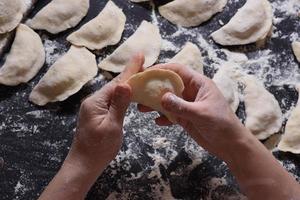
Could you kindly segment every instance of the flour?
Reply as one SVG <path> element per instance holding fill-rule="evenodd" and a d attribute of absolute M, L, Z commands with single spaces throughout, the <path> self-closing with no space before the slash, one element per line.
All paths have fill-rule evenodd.
<path fill-rule="evenodd" d="M 65 53 L 67 52 L 67 50 L 64 44 L 62 44 L 55 40 L 51 40 L 45 35 L 42 37 L 45 50 L 46 54 L 46 63 L 49 67 L 50 66 L 59 58 Z"/>

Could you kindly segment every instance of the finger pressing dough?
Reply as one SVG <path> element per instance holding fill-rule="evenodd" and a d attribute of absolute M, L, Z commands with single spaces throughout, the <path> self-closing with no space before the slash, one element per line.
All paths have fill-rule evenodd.
<path fill-rule="evenodd" d="M 34 88 L 29 97 L 30 101 L 40 106 L 42 106 L 50 102 L 62 101 L 66 99 L 80 90 L 82 86 L 92 79 L 97 73 L 97 66 L 96 62 L 95 57 L 90 51 L 83 47 L 79 47 L 71 46 L 70 50 L 66 54 L 53 64 L 44 76 Z"/>
<path fill-rule="evenodd" d="M 235 113 L 240 103 L 238 89 L 238 84 L 231 78 L 226 69 L 226 67 L 221 67 L 215 75 L 213 79 L 217 86 L 220 90 L 230 106 Z"/>
<path fill-rule="evenodd" d="M 176 119 L 170 113 L 163 109 L 161 105 L 161 100 L 164 94 L 168 92 L 171 92 L 180 97 L 181 97 L 182 93 L 184 89 L 184 85 L 181 77 L 174 72 L 169 70 L 157 69 L 152 69 L 145 71 L 132 76 L 127 83 L 131 86 L 133 95 L 133 101 L 149 107 L 164 114 L 170 121 L 175 123 Z"/>
<path fill-rule="evenodd" d="M 244 94 L 244 99 L 246 111 L 246 118 L 245 125 L 258 139 L 263 140 L 267 138 L 275 133 L 279 132 L 283 122 L 282 113 L 278 102 L 272 94 L 266 90 L 262 83 L 261 83 L 254 77 L 249 75 L 241 79 L 245 85 Z"/>
<path fill-rule="evenodd" d="M 227 0 L 175 0 L 173 1 L 160 7 L 159 6 L 159 11 L 162 16 L 172 23 L 178 25 L 185 27 L 190 27 L 197 26 L 204 22 L 208 20 L 214 15 L 219 12 L 221 12 L 227 3 Z"/>
<path fill-rule="evenodd" d="M 203 74 L 203 61 L 201 53 L 198 47 L 194 44 L 188 41 L 181 51 L 172 58 L 168 63 L 175 63 L 183 65 L 189 67 L 202 74 Z"/>
<path fill-rule="evenodd" d="M 25 10 L 25 6 L 23 2 L 23 0 L 1 0 L 0 3 L 0 34 L 3 34 L 11 31 L 16 28 L 22 19 L 23 17 L 23 13 Z"/>
<path fill-rule="evenodd" d="M 17 29 L 15 39 L 13 43 L 10 51 L 4 64 L 0 70 L 0 84 L 11 86 L 15 86 L 21 83 L 25 83 L 32 79 L 36 75 L 43 65 L 45 61 L 45 53 L 43 45 L 40 36 L 27 26 L 23 24 L 20 24 Z"/>
<path fill-rule="evenodd" d="M 300 154 L 300 95 L 299 97 L 298 104 L 294 110 L 293 110 L 289 119 L 288 120 L 285 128 L 285 132 L 281 139 L 278 146 L 279 150 L 286 152 L 291 152 L 296 154 Z M 300 91 L 300 87 L 298 85 L 298 91 Z"/>
<path fill-rule="evenodd" d="M 220 29 L 216 31 L 211 35 L 214 41 L 222 45 L 241 45 L 253 43 L 262 41 L 266 39 L 272 28 L 272 21 L 273 15 L 271 5 L 267 0 L 247 0 L 246 4 L 241 8 L 238 11 L 227 24 Z"/>
<path fill-rule="evenodd" d="M 85 17 L 88 11 L 89 7 L 89 0 L 53 0 L 40 11 L 30 20 L 28 20 L 27 24 L 34 29 L 45 30 L 53 34 L 59 33 L 75 26 Z"/>
<path fill-rule="evenodd" d="M 160 53 L 161 45 L 161 38 L 158 27 L 144 20 L 139 27 L 133 35 L 129 38 L 120 46 L 109 56 L 99 63 L 99 68 L 116 73 L 120 73 L 124 70 L 126 65 L 135 54 L 139 53 L 143 53 L 145 57 L 144 67 L 148 67 L 154 64 L 158 58 Z"/>
<path fill-rule="evenodd" d="M 300 42 L 296 41 L 292 43 L 292 48 L 294 53 L 296 57 L 298 62 L 300 62 Z"/>
<path fill-rule="evenodd" d="M 113 45 L 117 44 L 120 40 L 125 26 L 126 17 L 120 8 L 117 7 L 112 1 L 108 1 L 107 5 L 105 7 L 99 15 L 83 26 L 77 31 L 68 36 L 67 40 L 73 44 L 77 46 L 84 46 L 92 50 L 99 50 L 109 45 Z"/>

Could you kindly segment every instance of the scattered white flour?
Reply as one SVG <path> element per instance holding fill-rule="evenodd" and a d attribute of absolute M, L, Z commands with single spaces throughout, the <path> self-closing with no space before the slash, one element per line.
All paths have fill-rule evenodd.
<path fill-rule="evenodd" d="M 46 35 L 45 34 L 42 38 L 44 42 L 44 46 L 46 54 L 46 63 L 49 67 L 50 66 L 60 57 L 67 51 L 65 45 L 58 42 L 57 41 L 48 39 Z"/>
<path fill-rule="evenodd" d="M 273 11 L 278 12 L 284 13 L 284 14 L 288 16 L 297 17 L 299 16 L 300 6 L 300 0 L 282 0 L 278 1 L 273 1 L 272 3 Z"/>

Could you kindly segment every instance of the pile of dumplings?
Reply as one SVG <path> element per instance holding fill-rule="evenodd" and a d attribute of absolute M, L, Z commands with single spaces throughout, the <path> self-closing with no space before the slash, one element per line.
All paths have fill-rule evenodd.
<path fill-rule="evenodd" d="M 50 102 L 63 101 L 80 90 L 83 86 L 97 75 L 99 68 L 105 71 L 116 73 L 122 72 L 131 57 L 141 51 L 145 56 L 144 68 L 152 66 L 158 59 L 162 44 L 162 39 L 159 28 L 150 22 L 143 21 L 134 33 L 111 54 L 104 59 L 97 65 L 96 58 L 92 51 L 98 51 L 108 46 L 115 45 L 120 42 L 125 27 L 126 17 L 122 10 L 113 1 L 109 0 L 103 9 L 96 17 L 68 36 L 66 40 L 72 44 L 68 52 L 54 63 L 33 89 L 29 97 L 30 101 L 39 106 L 43 106 Z M 44 64 L 45 60 L 45 51 L 40 36 L 33 30 L 44 30 L 52 34 L 57 34 L 74 27 L 88 14 L 90 0 L 53 0 L 43 8 L 31 19 L 27 20 L 26 24 L 21 23 L 26 8 L 22 0 L 0 0 L 0 50 L 6 39 L 5 35 L 15 30 L 16 34 L 10 51 L 3 65 L 0 69 L 0 84 L 14 86 L 28 82 L 37 74 Z M 234 73 L 231 68 L 223 66 L 218 70 L 213 79 L 222 92 L 234 112 L 236 112 L 240 102 L 238 87 L 238 83 L 242 83 L 244 87 L 244 98 L 247 117 L 245 125 L 258 139 L 263 140 L 280 131 L 283 123 L 283 116 L 277 100 L 254 76 L 248 75 L 241 76 Z M 272 23 L 273 15 L 271 5 L 268 0 L 248 0 L 237 12 L 226 25 L 211 33 L 212 39 L 218 44 L 223 46 L 240 45 L 255 43 L 260 44 L 265 42 L 272 31 Z M 227 4 L 227 0 L 174 0 L 158 8 L 160 15 L 174 25 L 186 27 L 196 27 L 209 20 L 216 14 L 222 11 Z M 295 108 L 286 126 L 286 131 L 279 144 L 279 150 L 300 153 L 300 105 Z M 203 74 L 203 62 L 201 52 L 195 43 L 187 42 L 180 52 L 174 57 L 170 59 L 168 63 L 177 63 L 193 69 L 199 73 Z M 293 47 L 296 57 L 300 62 L 300 42 L 293 42 Z M 144 2 L 148 0 L 130 0 L 134 2 Z"/>

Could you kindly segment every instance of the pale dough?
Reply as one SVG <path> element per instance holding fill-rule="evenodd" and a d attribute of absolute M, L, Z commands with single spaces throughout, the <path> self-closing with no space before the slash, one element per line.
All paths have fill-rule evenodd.
<path fill-rule="evenodd" d="M 109 56 L 99 63 L 99 68 L 116 73 L 122 72 L 125 68 L 125 67 L 132 57 L 138 53 L 143 53 L 145 57 L 144 67 L 148 67 L 154 64 L 158 58 L 160 53 L 161 45 L 161 38 L 158 27 L 146 21 L 143 21 L 135 33 L 122 44 Z"/>
<path fill-rule="evenodd" d="M 300 62 L 300 42 L 296 41 L 292 43 L 292 48 L 294 53 L 296 57 L 298 62 Z"/>
<path fill-rule="evenodd" d="M 299 95 L 298 103 L 296 107 L 292 112 L 290 117 L 287 122 L 285 129 L 285 132 L 281 139 L 280 143 L 279 141 L 278 149 L 285 152 L 291 152 L 296 154 L 300 154 L 300 97 Z M 300 86 L 298 86 L 298 91 L 300 91 Z"/>
<path fill-rule="evenodd" d="M 186 44 L 180 52 L 175 55 L 168 63 L 175 63 L 183 65 L 189 67 L 194 70 L 202 74 L 203 74 L 203 61 L 201 53 L 198 47 L 194 44 L 190 42 L 187 42 Z"/>
<path fill-rule="evenodd" d="M 86 83 L 96 76 L 97 72 L 97 66 L 95 56 L 89 51 L 83 47 L 79 47 L 71 46 L 70 50 L 62 57 L 55 62 L 50 68 L 44 76 L 34 88 L 29 97 L 30 101 L 40 106 L 42 106 L 50 102 L 62 101 L 79 91 L 82 87 Z"/>
<path fill-rule="evenodd" d="M 127 83 L 131 86 L 133 95 L 133 101 L 149 107 L 164 114 L 170 121 L 175 123 L 176 119 L 170 113 L 163 109 L 161 104 L 161 100 L 164 94 L 168 92 L 171 92 L 180 97 L 181 97 L 182 93 L 184 89 L 184 85 L 181 77 L 174 72 L 169 70 L 157 69 L 150 69 L 132 76 Z"/>
<path fill-rule="evenodd" d="M 25 10 L 25 5 L 23 2 L 23 0 L 1 0 L 0 3 L 0 34 L 3 34 L 11 31 L 16 28 L 22 19 L 23 18 L 23 14 Z"/>
<path fill-rule="evenodd" d="M 222 45 L 242 45 L 247 44 L 264 41 L 269 34 L 272 28 L 272 24 L 273 14 L 271 4 L 266 0 L 247 0 L 246 4 L 241 8 L 238 11 L 231 19 L 229 22 L 220 29 L 211 34 L 214 41 Z"/>
<path fill-rule="evenodd" d="M 117 44 L 120 40 L 125 26 L 126 17 L 120 8 L 117 7 L 111 0 L 107 4 L 99 15 L 84 25 L 77 31 L 68 36 L 66 39 L 74 45 L 79 46 L 84 46 L 92 50 L 99 50 L 109 45 L 113 45 Z"/>
<path fill-rule="evenodd" d="M 174 24 L 179 25 L 185 27 L 190 27 L 197 26 L 204 22 L 208 20 L 214 15 L 219 12 L 221 12 L 227 3 L 227 0 L 174 0 L 167 4 L 160 7 L 159 6 L 159 11 L 162 16 Z"/>
<path fill-rule="evenodd" d="M 240 80 L 245 84 L 244 95 L 244 99 L 246 111 L 246 118 L 245 125 L 258 139 L 263 140 L 267 138 L 275 133 L 279 132 L 282 126 L 283 121 L 282 112 L 278 102 L 272 94 L 266 90 L 263 84 L 258 81 L 254 76 L 247 75 Z"/>
<path fill-rule="evenodd" d="M 48 4 L 33 17 L 33 19 L 27 21 L 27 24 L 34 29 L 38 29 L 45 30 L 53 34 L 59 33 L 75 26 L 85 17 L 88 11 L 89 7 L 89 0 L 53 0 Z"/>
<path fill-rule="evenodd" d="M 15 86 L 21 83 L 25 83 L 32 79 L 36 75 L 43 65 L 45 61 L 45 53 L 43 45 L 40 36 L 27 26 L 23 24 L 20 24 L 17 29 L 15 39 L 13 43 L 10 51 L 3 66 L 0 69 L 0 84 L 11 86 Z"/>

